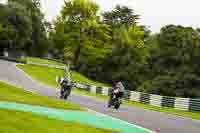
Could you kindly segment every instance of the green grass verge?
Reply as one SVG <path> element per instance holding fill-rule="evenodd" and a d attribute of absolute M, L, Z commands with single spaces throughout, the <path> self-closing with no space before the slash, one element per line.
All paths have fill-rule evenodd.
<path fill-rule="evenodd" d="M 39 66 L 31 65 L 17 65 L 17 67 L 21 69 L 25 72 L 31 76 L 36 80 L 41 81 L 44 83 L 45 83 L 54 87 L 58 87 L 59 86 L 56 82 L 56 76 L 64 76 L 64 70 L 52 68 L 43 67 Z M 72 80 L 76 82 L 82 83 L 90 85 L 101 86 L 110 86 L 107 84 L 101 83 L 90 79 L 81 74 L 76 72 L 72 72 Z"/>
<path fill-rule="evenodd" d="M 90 126 L 80 124 L 72 122 L 66 122 L 58 120 L 48 118 L 43 116 L 37 115 L 31 113 L 15 111 L 7 110 L 2 110 L 1 108 L 0 113 L 0 132 L 3 133 L 48 133 L 55 133 L 61 131 L 59 132 L 66 133 L 91 133 L 117 133 L 119 132 L 103 129 L 97 128 Z"/>
<path fill-rule="evenodd" d="M 81 110 L 80 106 L 75 104 L 73 104 L 66 102 L 58 100 L 51 99 L 47 97 L 43 96 L 39 96 L 31 93 L 24 90 L 7 84 L 2 82 L 0 82 L 0 101 L 3 101 L 14 102 L 27 104 L 36 105 L 49 107 L 61 109 L 74 110 Z"/>
<path fill-rule="evenodd" d="M 56 69 L 47 68 L 43 67 L 30 66 L 24 65 L 18 65 L 18 67 L 25 71 L 27 73 L 35 79 L 40 81 L 46 84 L 51 86 L 55 86 L 56 85 L 55 80 L 55 78 L 54 81 L 52 79 L 56 76 L 53 72 L 58 74 L 60 70 Z M 192 112 L 183 111 L 174 109 L 172 108 L 168 108 L 164 107 L 164 108 L 144 104 L 130 101 L 124 101 L 123 103 L 127 105 L 133 106 L 145 109 L 150 110 L 167 113 L 190 118 L 195 119 L 196 119 L 200 120 L 200 113 Z M 99 98 L 103 100 L 107 100 L 108 98 L 108 96 L 103 96 L 99 94 L 92 94 L 88 92 L 79 90 L 78 89 L 74 89 L 74 92 L 78 93 L 82 95 L 85 95 Z M 93 84 L 94 86 L 95 84 L 95 82 L 90 80 L 84 80 L 86 79 L 82 77 L 77 80 L 75 77 L 73 80 L 78 81 L 84 83 L 88 83 L 88 82 Z M 42 81 L 41 77 L 45 76 L 43 77 L 49 77 L 49 76 L 52 78 L 46 78 L 43 80 Z M 53 71 L 52 74 L 49 72 L 52 71 Z M 33 68 L 34 70 L 30 69 Z M 46 76 L 44 75 L 48 75 L 48 76 Z M 51 83 L 48 82 L 51 81 Z M 39 76 L 40 75 L 42 76 Z"/>
<path fill-rule="evenodd" d="M 26 57 L 26 61 L 28 62 L 32 62 L 41 64 L 54 65 L 61 66 L 65 66 L 65 64 L 50 60 L 44 59 L 33 57 Z"/>
<path fill-rule="evenodd" d="M 165 107 L 161 107 L 163 108 L 151 105 L 144 104 L 137 102 L 129 101 L 125 101 L 126 106 L 127 105 L 139 107 L 144 109 L 149 110 L 160 112 L 167 113 L 167 114 L 171 114 L 183 117 L 191 118 L 193 119 L 200 120 L 200 113 L 196 112 L 191 112 L 179 110 L 173 108 Z"/>
<path fill-rule="evenodd" d="M 32 65 L 17 65 L 17 67 L 21 69 L 36 80 L 41 81 L 43 81 L 41 82 L 57 88 L 58 86 L 59 88 L 59 84 L 57 83 L 56 82 L 56 76 L 63 77 L 64 75 L 64 71 L 60 69 L 56 69 L 52 68 L 43 67 Z"/>

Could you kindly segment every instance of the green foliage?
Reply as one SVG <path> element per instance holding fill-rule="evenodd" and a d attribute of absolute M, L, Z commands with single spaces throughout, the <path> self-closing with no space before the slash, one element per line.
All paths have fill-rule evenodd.
<path fill-rule="evenodd" d="M 56 58 L 64 60 L 67 63 L 71 63 L 77 71 L 81 72 L 87 76 L 100 81 L 109 82 L 114 79 L 122 79 L 129 82 L 139 90 L 152 93 L 175 96 L 192 97 L 199 97 L 198 87 L 191 83 L 198 81 L 200 75 L 200 64 L 199 60 L 200 56 L 200 30 L 182 26 L 168 25 L 162 28 L 159 34 L 151 35 L 149 30 L 146 26 L 138 24 L 139 16 L 131 8 L 124 6 L 118 5 L 112 10 L 99 15 L 99 6 L 94 2 L 90 0 L 71 0 L 65 1 L 61 11 L 56 20 L 52 29 L 49 23 L 45 22 L 44 17 L 40 9 L 40 0 L 9 0 L 8 5 L 0 5 L 0 52 L 5 48 L 13 48 L 25 51 L 31 55 L 38 56 L 43 56 L 49 52 Z M 176 81 L 184 82 L 183 86 L 179 87 Z M 180 75 L 187 78 L 182 80 Z M 165 86 L 168 82 L 170 82 L 170 86 Z M 186 84 L 191 84 L 193 85 L 184 85 Z M 166 87 L 170 89 L 163 89 Z"/>
<path fill-rule="evenodd" d="M 4 48 L 18 50 L 23 51 L 31 55 L 41 56 L 47 53 L 49 47 L 45 28 L 45 23 L 43 15 L 40 9 L 40 1 L 38 0 L 9 0 L 7 5 L 0 5 L 0 9 L 1 13 L 0 18 L 0 34 L 1 48 Z"/>
<path fill-rule="evenodd" d="M 87 64 L 87 66 L 92 67 L 102 63 L 107 56 L 111 53 L 112 48 L 109 44 L 109 39 L 112 39 L 109 35 L 110 30 L 108 25 L 99 23 L 99 18 L 97 15 L 98 7 L 95 2 L 94 4 L 92 1 L 84 0 L 73 0 L 69 1 L 66 1 L 60 16 L 55 23 L 55 27 L 54 31 L 51 32 L 51 38 L 55 44 L 54 48 L 56 48 L 58 52 L 56 53 L 61 53 L 60 57 L 64 56 L 66 60 L 70 60 L 74 65 L 82 64 Z"/>
<path fill-rule="evenodd" d="M 144 38 L 144 32 L 137 27 L 133 26 L 135 27 L 130 27 L 130 28 L 126 30 L 123 28 L 119 29 L 121 30 L 117 32 L 118 34 L 116 40 L 116 42 L 114 46 L 112 56 L 110 60 L 109 67 L 109 71 L 113 72 L 112 75 L 113 76 L 112 79 L 117 79 L 121 77 L 125 80 L 127 80 L 135 85 L 139 84 L 142 79 L 141 71 L 143 67 L 146 62 L 148 56 L 148 52 L 146 46 L 145 46 L 143 41 L 142 38 Z M 107 67 L 109 66 L 104 66 Z"/>
<path fill-rule="evenodd" d="M 162 68 L 167 69 L 169 70 L 170 68 L 176 70 L 174 71 L 178 70 L 176 68 L 184 69 L 183 66 L 188 67 L 199 65 L 199 63 L 196 59 L 200 56 L 200 37 L 199 32 L 195 30 L 190 27 L 186 27 L 170 25 L 169 26 L 163 27 L 160 34 L 158 36 L 158 42 L 160 50 L 159 58 L 158 59 Z"/>
<path fill-rule="evenodd" d="M 160 34 L 150 36 L 147 41 L 148 47 L 150 52 L 149 67 L 149 79 L 140 86 L 138 90 L 150 93 L 172 96 L 187 97 L 191 97 L 195 98 L 200 96 L 199 80 L 200 76 L 199 69 L 200 63 L 197 59 L 200 55 L 200 36 L 199 31 L 194 29 L 190 27 L 186 27 L 171 25 L 169 25 L 162 28 Z"/>
<path fill-rule="evenodd" d="M 113 10 L 109 12 L 104 12 L 103 15 L 103 19 L 104 23 L 111 25 L 113 27 L 121 27 L 121 25 L 123 25 L 127 27 L 134 25 L 136 25 L 136 24 L 139 19 L 139 15 L 136 15 L 134 12 L 134 10 L 129 8 L 125 6 L 117 5 L 114 10 Z"/>
<path fill-rule="evenodd" d="M 14 40 L 16 37 L 16 32 L 15 28 L 11 25 L 4 24 L 0 23 L 0 48 L 9 48 L 10 46 L 11 41 L 9 40 Z"/>
<path fill-rule="evenodd" d="M 160 94 L 169 96 L 184 97 L 188 97 L 195 98 L 200 96 L 200 87 L 199 89 L 200 82 L 200 78 L 194 75 L 190 74 L 179 74 L 175 75 L 170 75 L 158 76 L 154 79 L 153 80 L 149 80 L 143 83 L 138 89 L 139 91 L 155 94 L 161 95 Z"/>
<path fill-rule="evenodd" d="M 115 79 L 122 77 L 127 80 L 135 84 L 139 84 L 140 81 L 142 81 L 143 77 L 139 75 L 141 73 L 143 66 L 146 62 L 148 57 L 148 51 L 144 43 L 144 39 L 145 33 L 142 26 L 136 26 L 139 15 L 135 15 L 133 10 L 127 7 L 123 6 L 117 6 L 113 11 L 109 12 L 105 12 L 103 15 L 103 21 L 97 14 L 98 10 L 98 6 L 94 3 L 90 1 L 86 0 L 72 0 L 70 1 L 66 1 L 60 15 L 57 20 L 55 24 L 55 29 L 51 33 L 51 37 L 54 42 L 56 49 L 62 53 L 63 53 L 65 60 L 70 61 L 73 65 L 77 66 L 78 70 L 90 77 L 100 80 L 105 81 L 109 81 L 114 78 Z M 136 68 L 134 72 L 132 69 L 133 67 Z M 131 79 L 135 79 L 134 81 Z"/>
<path fill-rule="evenodd" d="M 65 42 L 64 26 L 64 24 L 61 20 L 61 19 L 58 18 L 54 25 L 55 25 L 55 26 L 54 30 L 50 30 L 49 37 L 50 41 L 51 39 L 52 45 L 52 51 L 51 51 L 54 55 L 56 58 L 63 59 L 64 52 Z"/>
<path fill-rule="evenodd" d="M 26 43 L 30 38 L 31 28 L 29 25 L 31 21 L 30 22 L 29 14 L 30 13 L 26 12 L 26 7 L 17 1 L 10 1 L 9 0 L 8 5 L 1 6 L 3 7 L 0 10 L 4 12 L 0 15 L 1 23 L 0 21 L 0 25 L 5 29 L 6 29 L 6 33 L 5 31 L 3 36 L 3 34 L 0 34 L 0 38 L 4 38 L 2 40 L 7 43 L 7 46 L 3 48 L 18 48 L 16 49 L 22 48 L 24 47 Z M 5 34 L 7 35 L 5 38 Z"/>
<path fill-rule="evenodd" d="M 75 66 L 79 62 L 81 54 L 82 54 L 82 48 L 86 47 L 87 50 L 89 46 L 91 48 L 90 46 L 92 42 L 90 36 L 91 38 L 90 32 L 96 25 L 96 14 L 98 10 L 98 6 L 94 3 L 92 1 L 84 0 L 73 0 L 69 1 L 66 1 L 64 6 L 61 12 L 61 23 L 65 24 L 64 25 L 64 31 L 65 37 L 64 41 L 65 45 L 65 57 L 68 58 L 72 59 L 72 62 Z"/>

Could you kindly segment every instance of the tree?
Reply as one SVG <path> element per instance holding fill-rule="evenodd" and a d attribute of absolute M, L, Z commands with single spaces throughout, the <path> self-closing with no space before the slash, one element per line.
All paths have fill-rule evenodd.
<path fill-rule="evenodd" d="M 148 52 L 143 40 L 144 38 L 144 32 L 140 27 L 132 26 L 133 27 L 129 27 L 126 31 L 126 28 L 121 27 L 116 34 L 117 36 L 115 43 L 113 46 L 112 56 L 111 57 L 108 61 L 107 65 L 104 67 L 108 67 L 110 68 L 106 70 L 111 72 L 112 77 L 111 78 L 112 79 L 116 79 L 120 78 L 128 81 L 134 85 L 134 86 L 138 86 L 144 79 L 143 75 L 141 74 L 144 72 L 143 68 L 146 63 L 148 56 Z"/>
<path fill-rule="evenodd" d="M 158 36 L 158 41 L 161 52 L 160 51 L 160 56 L 162 59 L 163 60 L 158 62 L 162 63 L 162 68 L 170 68 L 175 70 L 175 72 L 178 68 L 179 70 L 183 68 L 183 66 L 197 64 L 199 62 L 194 62 L 193 57 L 198 57 L 199 55 L 197 54 L 200 49 L 199 50 L 200 46 L 199 36 L 200 38 L 198 31 L 197 31 L 190 27 L 186 27 L 170 25 L 165 27 L 164 26 L 161 30 L 161 32 Z"/>
<path fill-rule="evenodd" d="M 88 0 L 72 0 L 70 1 L 65 1 L 65 5 L 62 10 L 61 13 L 62 19 L 65 23 L 74 28 L 73 30 L 69 28 L 68 29 L 70 33 L 68 34 L 70 38 L 71 43 L 69 44 L 73 45 L 77 45 L 75 46 L 73 46 L 74 51 L 73 56 L 73 64 L 76 65 L 78 64 L 79 59 L 82 47 L 84 47 L 83 45 L 89 40 L 86 35 L 89 30 L 89 24 L 94 21 L 95 21 L 96 17 L 96 14 L 98 10 L 98 6 L 94 3 Z M 74 39 L 78 37 L 79 39 L 79 43 Z"/>
<path fill-rule="evenodd" d="M 135 14 L 133 9 L 128 8 L 127 6 L 123 6 L 117 5 L 114 10 L 106 12 L 103 13 L 103 22 L 110 25 L 114 27 L 121 27 L 122 25 L 128 27 L 134 25 L 136 25 L 138 20 L 139 20 L 139 15 Z"/>
<path fill-rule="evenodd" d="M 148 93 L 161 95 L 177 97 L 183 97 L 198 98 L 200 95 L 200 87 L 199 89 L 200 82 L 200 78 L 194 74 L 184 73 L 173 73 L 175 74 L 163 75 L 159 75 L 155 78 L 151 80 L 145 81 L 138 89 L 138 91 L 140 91 Z"/>
<path fill-rule="evenodd" d="M 11 47 L 11 39 L 14 40 L 15 40 L 16 36 L 16 30 L 11 25 L 1 24 L 0 25 L 0 45 L 1 43 L 0 48 L 1 50 L 0 51 L 4 51 L 2 50 L 7 49 Z"/>
<path fill-rule="evenodd" d="M 40 9 L 40 1 L 38 0 L 8 0 L 8 4 L 6 5 L 0 5 L 1 6 L 0 11 L 1 11 L 0 20 L 0 34 L 1 42 L 3 41 L 4 48 L 14 49 L 16 50 L 25 51 L 30 55 L 40 56 L 44 55 L 47 51 L 49 46 L 48 47 L 47 33 L 45 25 L 46 25 L 46 21 L 44 21 L 44 17 Z"/>
<path fill-rule="evenodd" d="M 48 44 L 44 43 L 47 42 L 47 34 L 45 29 L 45 25 L 46 21 L 44 20 L 44 16 L 41 11 L 40 4 L 40 0 L 9 0 L 8 3 L 9 9 L 10 7 L 9 21 L 11 24 L 15 26 L 18 32 L 17 36 L 22 38 L 18 38 L 15 40 L 19 40 L 17 42 L 22 45 L 22 49 L 26 51 L 29 55 L 37 56 L 41 56 L 45 54 L 48 49 Z"/>
<path fill-rule="evenodd" d="M 160 34 L 150 36 L 146 42 L 150 51 L 151 56 L 149 62 L 149 74 L 146 75 L 151 75 L 148 80 L 143 83 L 138 89 L 149 93 L 159 94 L 171 96 L 188 97 L 196 97 L 200 96 L 199 91 L 199 79 L 200 75 L 199 71 L 200 63 L 198 59 L 200 56 L 200 35 L 198 29 L 194 29 L 190 27 L 186 27 L 173 25 L 169 25 L 162 28 Z"/>
<path fill-rule="evenodd" d="M 0 18 L 0 50 L 1 48 L 0 52 L 1 51 L 5 48 L 8 48 L 9 46 L 9 38 L 14 38 L 12 34 L 13 33 L 15 33 L 10 30 L 14 28 L 12 28 L 8 25 L 8 21 L 7 21 L 6 17 L 8 14 L 8 7 L 4 5 L 0 4 L 0 13 L 1 11 Z"/>
<path fill-rule="evenodd" d="M 82 63 L 88 66 L 93 67 L 102 62 L 103 59 L 110 53 L 111 53 L 111 46 L 107 45 L 109 41 L 107 41 L 111 38 L 109 35 L 109 26 L 105 24 L 101 24 L 97 15 L 98 7 L 96 4 L 88 0 L 73 0 L 69 1 L 65 1 L 65 5 L 62 10 L 60 15 L 55 23 L 55 27 L 51 34 L 51 38 L 53 39 L 55 44 L 55 48 L 64 53 L 65 59 L 72 61 L 72 63 L 76 66 L 80 66 Z"/>
<path fill-rule="evenodd" d="M 53 26 L 54 24 L 54 28 L 50 30 L 49 37 L 50 41 L 51 39 L 52 45 L 52 51 L 51 51 L 55 58 L 62 59 L 62 60 L 64 59 L 64 55 L 65 41 L 66 40 L 65 35 L 64 29 L 65 25 L 64 27 L 64 22 L 60 19 L 62 18 L 56 18 L 58 19 L 54 22 Z"/>

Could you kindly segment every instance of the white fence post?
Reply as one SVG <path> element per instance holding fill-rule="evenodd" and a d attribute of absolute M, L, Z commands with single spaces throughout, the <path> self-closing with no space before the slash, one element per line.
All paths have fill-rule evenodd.
<path fill-rule="evenodd" d="M 102 92 L 103 95 L 108 96 L 109 94 L 109 88 L 107 87 L 103 87 Z"/>
<path fill-rule="evenodd" d="M 91 86 L 91 90 L 90 91 L 91 93 L 95 93 L 96 95 L 96 86 Z"/>
<path fill-rule="evenodd" d="M 155 95 L 151 94 L 150 97 L 150 104 L 152 105 L 161 107 L 162 105 L 162 96 L 158 95 Z"/>
<path fill-rule="evenodd" d="M 9 56 L 8 51 L 4 50 L 3 53 L 4 56 L 7 57 Z"/>
<path fill-rule="evenodd" d="M 175 108 L 181 110 L 188 111 L 189 109 L 189 102 L 190 102 L 189 98 L 175 98 Z"/>
<path fill-rule="evenodd" d="M 140 98 L 141 94 L 140 92 L 131 91 L 130 94 L 131 92 L 130 99 L 132 101 L 140 102 Z"/>

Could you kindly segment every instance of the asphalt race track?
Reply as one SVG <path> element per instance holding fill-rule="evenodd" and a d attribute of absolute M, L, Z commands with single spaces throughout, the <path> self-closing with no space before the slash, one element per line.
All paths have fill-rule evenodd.
<path fill-rule="evenodd" d="M 80 104 L 82 106 L 101 113 L 114 117 L 145 128 L 149 129 L 158 133 L 200 133 L 200 121 L 187 118 L 183 118 L 178 116 L 172 115 L 170 115 L 163 113 L 141 109 L 136 107 L 123 106 L 122 104 L 121 108 L 117 111 L 113 110 L 108 110 L 106 104 L 106 102 L 92 97 L 82 96 L 75 94 L 73 94 L 69 99 L 71 102 Z M 32 80 L 32 79 L 23 72 L 15 67 L 15 64 L 10 62 L 0 60 L 0 80 L 5 81 L 16 86 L 24 88 L 29 91 L 42 95 L 48 96 L 54 98 L 58 98 L 59 93 L 56 89 L 48 87 L 37 82 Z"/>

